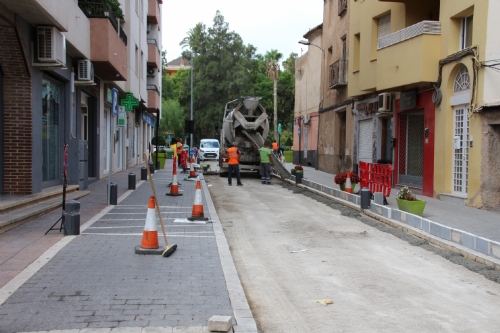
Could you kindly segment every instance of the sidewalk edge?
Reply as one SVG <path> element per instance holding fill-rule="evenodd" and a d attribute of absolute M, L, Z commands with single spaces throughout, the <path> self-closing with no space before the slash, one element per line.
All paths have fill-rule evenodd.
<path fill-rule="evenodd" d="M 257 333 L 257 326 L 246 297 L 233 260 L 221 223 L 218 216 L 205 180 L 201 180 L 204 194 L 207 204 L 215 235 L 221 263 L 231 304 L 233 310 L 234 318 L 237 324 L 233 328 L 235 332 L 240 332 Z M 242 323 L 241 328 L 240 330 L 237 323 Z"/>

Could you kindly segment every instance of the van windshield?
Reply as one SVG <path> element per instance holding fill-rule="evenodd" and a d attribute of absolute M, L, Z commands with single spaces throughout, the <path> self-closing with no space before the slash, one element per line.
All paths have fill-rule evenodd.
<path fill-rule="evenodd" d="M 207 142 L 202 142 L 201 144 L 201 148 L 219 148 L 219 145 L 218 141 L 205 141 Z"/>

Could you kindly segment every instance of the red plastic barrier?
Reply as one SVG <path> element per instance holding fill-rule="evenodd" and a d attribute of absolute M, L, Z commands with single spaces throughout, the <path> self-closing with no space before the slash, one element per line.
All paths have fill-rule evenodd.
<path fill-rule="evenodd" d="M 359 166 L 360 186 L 369 188 L 370 192 L 375 193 L 381 192 L 386 197 L 390 196 L 391 191 L 392 187 L 392 165 L 388 164 L 379 164 L 375 163 L 359 162 Z"/>

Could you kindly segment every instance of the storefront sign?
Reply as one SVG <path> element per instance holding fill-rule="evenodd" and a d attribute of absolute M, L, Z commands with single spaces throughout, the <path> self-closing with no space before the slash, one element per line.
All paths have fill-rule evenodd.
<path fill-rule="evenodd" d="M 417 107 L 417 90 L 408 90 L 410 91 L 405 91 L 401 92 L 400 97 L 400 109 L 401 111 L 413 109 Z"/>
<path fill-rule="evenodd" d="M 118 113 L 118 90 L 114 88 L 112 90 L 112 106 L 111 110 L 113 118 L 114 117 L 116 117 Z"/>
<path fill-rule="evenodd" d="M 142 114 L 142 120 L 150 125 L 154 127 L 155 125 L 155 119 L 146 112 L 144 111 Z"/>
<path fill-rule="evenodd" d="M 127 92 L 126 97 L 127 98 L 121 99 L 121 104 L 125 106 L 126 111 L 133 112 L 134 105 L 135 106 L 139 106 L 139 100 L 136 98 L 134 98 L 133 93 L 128 93 Z"/>
<path fill-rule="evenodd" d="M 126 114 L 125 107 L 120 105 L 119 107 L 118 105 L 118 127 L 126 127 L 127 125 L 127 118 Z"/>

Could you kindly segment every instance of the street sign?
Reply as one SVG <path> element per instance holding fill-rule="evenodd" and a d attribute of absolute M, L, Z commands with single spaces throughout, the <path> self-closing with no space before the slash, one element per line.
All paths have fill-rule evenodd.
<path fill-rule="evenodd" d="M 278 126 L 278 134 L 281 135 L 282 133 L 281 123 L 279 123 Z"/>
<path fill-rule="evenodd" d="M 119 105 L 118 108 L 118 127 L 126 127 L 127 125 L 127 119 L 126 115 L 125 106 Z"/>
<path fill-rule="evenodd" d="M 118 91 L 116 88 L 112 88 L 112 109 L 111 107 L 112 116 L 115 117 L 117 116 L 118 112 L 117 105 L 118 107 Z"/>

